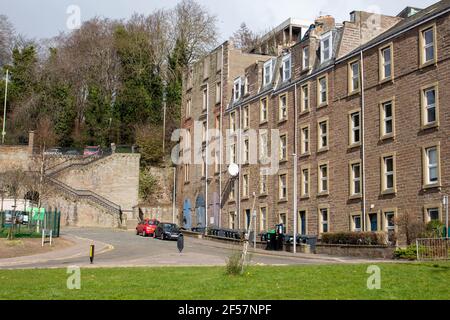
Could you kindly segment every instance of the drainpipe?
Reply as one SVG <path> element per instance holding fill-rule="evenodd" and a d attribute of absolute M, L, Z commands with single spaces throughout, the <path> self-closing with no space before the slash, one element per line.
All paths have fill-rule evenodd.
<path fill-rule="evenodd" d="M 241 227 L 241 192 L 242 170 L 242 163 L 241 159 L 242 145 L 241 147 L 242 141 L 241 142 L 242 136 L 242 104 L 240 104 L 239 109 L 239 131 L 237 144 L 238 146 L 238 151 L 237 160 L 239 165 L 239 169 L 238 190 L 238 228 L 240 231 Z M 244 220 L 245 222 L 245 218 L 244 216 Z"/>
<path fill-rule="evenodd" d="M 206 114 L 206 136 L 205 157 L 205 199 L 206 205 L 205 203 L 206 208 L 205 217 L 206 221 L 205 222 L 205 234 L 207 234 L 208 224 L 208 212 L 209 208 L 208 197 L 208 169 L 209 154 L 208 156 L 209 150 L 209 111 L 210 113 L 209 106 L 209 95 L 210 91 L 209 89 L 209 85 L 208 83 L 206 87 L 207 89 L 207 97 L 206 105 L 207 109 Z"/>
<path fill-rule="evenodd" d="M 222 131 L 223 127 L 223 104 L 224 98 L 223 100 L 224 90 L 224 74 L 223 70 L 224 66 L 224 46 L 222 43 L 221 50 L 222 50 L 221 57 L 221 91 L 220 114 L 220 120 L 219 129 L 220 133 L 219 142 L 220 147 L 219 168 L 219 216 L 218 227 L 221 228 L 222 224 L 222 205 L 221 207 L 222 201 L 222 174 L 223 152 L 223 135 Z"/>
<path fill-rule="evenodd" d="M 297 83 L 294 88 L 294 113 L 295 117 L 294 126 L 294 152 L 293 157 L 294 159 L 293 164 L 294 168 L 293 172 L 294 176 L 293 180 L 294 186 L 293 190 L 294 194 L 293 201 L 294 224 L 293 233 L 294 237 L 293 244 L 293 253 L 296 254 L 297 252 L 297 238 L 296 240 L 298 225 L 298 201 L 297 197 L 298 197 L 297 193 L 298 183 L 298 159 L 297 155 L 298 149 L 298 139 L 297 128 L 298 124 L 297 105 L 298 101 L 297 100 Z"/>
<path fill-rule="evenodd" d="M 361 121 L 362 143 L 361 147 L 362 175 L 362 180 L 363 202 L 363 213 L 362 217 L 363 223 L 363 229 L 361 230 L 367 231 L 366 214 L 366 185 L 365 162 L 365 96 L 364 73 L 364 59 L 363 50 L 360 53 L 361 77 Z"/>

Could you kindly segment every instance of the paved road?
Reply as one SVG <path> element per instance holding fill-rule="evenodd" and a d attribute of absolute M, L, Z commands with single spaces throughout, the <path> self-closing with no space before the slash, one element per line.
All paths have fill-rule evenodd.
<path fill-rule="evenodd" d="M 36 259 L 28 264 L 13 265 L 14 263 L 2 266 L 0 259 L 0 269 L 5 268 L 57 268 L 70 266 L 91 267 L 88 255 L 90 243 L 94 243 L 101 253 L 96 255 L 94 267 L 118 267 L 161 266 L 218 266 L 225 265 L 227 259 L 233 251 L 241 250 L 238 246 L 185 237 L 185 248 L 182 254 L 178 253 L 177 243 L 172 241 L 164 241 L 136 236 L 134 232 L 106 229 L 84 228 L 71 228 L 62 230 L 63 236 L 79 239 L 78 247 L 85 246 L 79 254 L 55 259 Z M 362 263 L 371 261 L 346 258 L 338 258 L 325 256 L 301 255 L 297 257 L 284 253 L 277 255 L 268 254 L 263 251 L 251 254 L 251 263 L 263 265 L 295 265 L 337 263 Z"/>

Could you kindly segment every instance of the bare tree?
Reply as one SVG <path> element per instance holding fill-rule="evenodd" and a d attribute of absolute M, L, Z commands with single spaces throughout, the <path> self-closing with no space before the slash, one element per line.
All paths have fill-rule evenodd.
<path fill-rule="evenodd" d="M 24 188 L 26 183 L 27 176 L 24 171 L 18 169 L 18 170 L 9 171 L 3 174 L 4 178 L 4 182 L 6 189 L 7 195 L 13 198 L 14 203 L 12 220 L 11 228 L 9 229 L 8 240 L 14 240 L 15 224 L 16 224 L 15 217 L 15 210 L 17 205 L 17 201 L 24 192 Z"/>
<path fill-rule="evenodd" d="M 401 230 L 401 234 L 405 234 L 407 245 L 410 245 L 426 231 L 426 227 L 424 222 L 417 218 L 417 216 L 413 214 L 409 209 L 403 213 L 397 218 L 396 218 L 395 222 Z"/>
<path fill-rule="evenodd" d="M 8 19 L 6 15 L 0 15 L 0 68 L 4 65 L 9 63 L 11 58 L 11 53 L 13 45 L 13 39 L 15 31 L 12 25 Z"/>
<path fill-rule="evenodd" d="M 243 22 L 240 26 L 240 28 L 235 32 L 231 38 L 235 47 L 244 51 L 250 50 L 259 44 L 262 37 L 258 34 L 249 29 L 245 22 Z"/>
<path fill-rule="evenodd" d="M 183 0 L 174 8 L 172 15 L 172 31 L 175 38 L 179 41 L 185 46 L 186 54 L 186 60 L 183 65 L 187 65 L 192 62 L 199 59 L 212 49 L 217 43 L 218 32 L 217 29 L 217 18 L 215 15 L 211 15 L 206 9 L 196 2 L 192 0 Z"/>

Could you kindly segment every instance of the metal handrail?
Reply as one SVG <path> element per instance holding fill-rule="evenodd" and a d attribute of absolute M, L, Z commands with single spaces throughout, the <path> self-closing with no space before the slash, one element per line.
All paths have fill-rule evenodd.
<path fill-rule="evenodd" d="M 50 177 L 46 177 L 46 179 L 64 191 L 69 193 L 73 196 L 80 198 L 88 198 L 101 205 L 105 208 L 115 213 L 120 214 L 121 212 L 121 207 L 117 204 L 94 192 L 87 190 L 77 190 L 67 185 L 60 181 Z"/>
<path fill-rule="evenodd" d="M 56 175 L 57 174 L 69 168 L 77 166 L 86 166 L 105 158 L 109 156 L 110 155 L 104 155 L 100 156 L 93 156 L 85 157 L 81 159 L 69 159 L 52 167 L 48 169 L 46 169 L 46 174 L 50 176 Z M 73 162 L 71 161 L 77 160 L 79 162 Z M 71 162 L 72 163 L 66 164 L 69 162 Z M 62 168 L 57 168 L 60 167 Z"/>

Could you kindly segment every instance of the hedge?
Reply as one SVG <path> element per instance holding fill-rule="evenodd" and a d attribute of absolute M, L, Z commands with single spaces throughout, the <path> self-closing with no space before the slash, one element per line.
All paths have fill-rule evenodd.
<path fill-rule="evenodd" d="M 383 232 L 343 232 L 339 233 L 326 233 L 322 235 L 322 244 L 351 245 L 385 245 L 388 243 L 387 238 L 387 234 Z"/>

